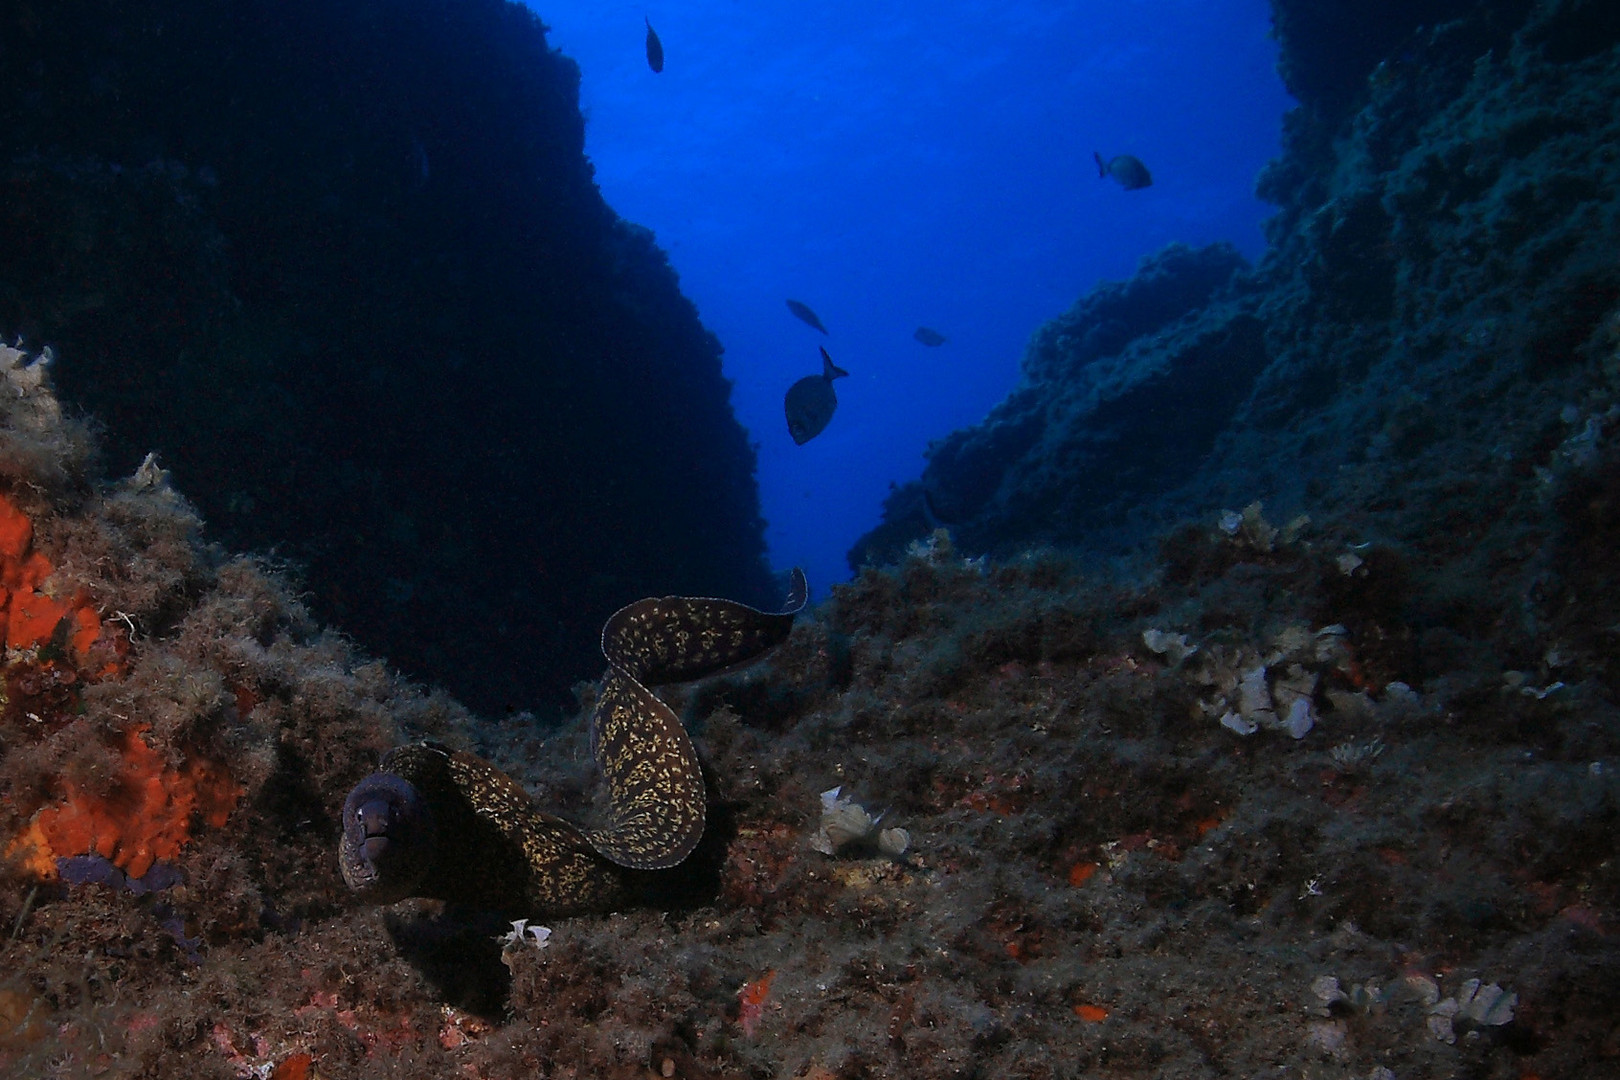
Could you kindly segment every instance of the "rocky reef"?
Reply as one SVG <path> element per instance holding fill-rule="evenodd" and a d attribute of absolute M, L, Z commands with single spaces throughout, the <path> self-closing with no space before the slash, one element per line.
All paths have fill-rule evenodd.
<path fill-rule="evenodd" d="M 127 473 L 152 450 L 233 549 L 271 552 L 299 567 L 316 612 L 409 672 L 450 688 L 487 713 L 552 704 L 594 664 L 592 629 L 619 604 L 651 591 L 723 594 L 764 602 L 770 592 L 749 444 L 732 415 L 716 339 L 703 328 L 650 234 L 617 218 L 603 203 L 584 155 L 577 68 L 547 45 L 545 29 L 527 9 L 501 0 L 417 0 L 402 4 L 169 0 L 142 5 L 66 0 L 8 4 L 0 18 L 0 251 L 0 333 L 61 352 L 57 380 L 65 401 L 96 416 L 110 468 Z"/>
<path fill-rule="evenodd" d="M 1261 500 L 1279 522 L 1303 513 L 1342 528 L 1348 541 L 1397 541 L 1410 552 L 1411 603 L 1427 607 L 1437 627 L 1460 615 L 1510 666 L 1534 646 L 1543 623 L 1559 621 L 1562 597 L 1611 587 L 1592 559 L 1555 556 L 1607 541 L 1607 511 L 1580 512 L 1588 490 L 1608 490 L 1620 387 L 1613 346 L 1620 329 L 1620 118 L 1612 106 L 1620 87 L 1620 19 L 1613 5 L 1580 1 L 1382 6 L 1374 18 L 1366 6 L 1280 2 L 1274 6 L 1284 74 L 1301 103 L 1285 123 L 1285 153 L 1259 177 L 1259 193 L 1279 205 L 1260 266 L 1244 268 L 1224 249 L 1172 249 L 1145 260 L 1135 280 L 1104 286 L 1035 334 L 1023 364 L 1023 383 L 980 424 L 936 442 L 921 481 L 892 493 L 883 523 L 851 551 L 852 564 L 889 561 L 941 523 L 966 553 L 1003 555 L 1046 543 L 1106 557 L 1148 551 L 1168 530 Z"/>
<path fill-rule="evenodd" d="M 607 915 L 505 919 L 437 900 L 371 908 L 344 888 L 337 857 L 344 794 L 396 743 L 423 738 L 496 761 L 550 813 L 593 820 L 586 713 L 603 688 L 584 688 L 580 714 L 559 730 L 490 726 L 446 698 L 409 685 L 312 620 L 271 566 L 209 546 L 196 513 L 152 462 L 117 480 L 96 473 L 89 432 L 61 413 L 39 360 L 0 353 L 0 567 L 7 641 L 0 681 L 0 1069 L 9 1075 L 296 1080 L 383 1077 L 874 1080 L 984 1076 L 1185 1080 L 1282 1073 L 1357 1080 L 1594 1075 L 1614 1060 L 1620 714 L 1593 658 L 1552 638 L 1535 664 L 1503 672 L 1459 650 L 1442 666 L 1405 601 L 1412 569 L 1397 546 L 1351 548 L 1312 522 L 1271 523 L 1257 508 L 1175 538 L 1152 576 L 1105 581 L 1062 555 L 967 560 L 940 531 L 891 566 L 842 585 L 759 666 L 664 693 L 699 745 L 711 798 L 703 840 L 680 868 L 646 873 L 641 901 Z"/>
<path fill-rule="evenodd" d="M 226 552 L 156 460 L 108 472 L 90 426 L 57 401 L 43 357 L 0 349 L 0 624 L 0 1073 L 28 1076 L 300 1080 L 381 1077 L 864 1080 L 1282 1077 L 1363 1080 L 1608 1076 L 1620 1061 L 1620 661 L 1620 448 L 1620 294 L 1613 263 L 1615 34 L 1598 46 L 1608 7 L 1548 2 L 1508 26 L 1506 6 L 1437 27 L 1380 30 L 1400 65 L 1367 70 L 1343 100 L 1331 171 L 1289 183 L 1304 143 L 1266 176 L 1285 199 L 1273 253 L 1254 269 L 1223 248 L 1161 252 L 1134 281 L 1103 288 L 1037 335 L 1021 386 L 989 424 L 941 443 L 924 489 L 904 495 L 933 529 L 888 522 L 893 560 L 837 587 L 758 665 L 663 691 L 700 753 L 707 826 L 688 860 L 640 880 L 639 901 L 611 914 L 507 920 L 445 901 L 412 899 L 382 910 L 358 903 L 338 873 L 343 798 L 391 746 L 421 739 L 488 759 L 546 810 L 581 825 L 598 819 L 587 716 L 611 686 L 586 684 L 563 726 L 482 723 L 448 697 L 408 683 L 312 617 L 275 564 Z M 1382 167 L 1365 151 L 1375 131 L 1406 148 Z M 1488 31 L 1507 44 L 1473 56 L 1454 46 Z M 1458 86 L 1425 114 L 1415 87 Z M 1285 58 L 1327 45 L 1285 39 Z M 1331 124 L 1330 97 L 1301 106 Z"/>

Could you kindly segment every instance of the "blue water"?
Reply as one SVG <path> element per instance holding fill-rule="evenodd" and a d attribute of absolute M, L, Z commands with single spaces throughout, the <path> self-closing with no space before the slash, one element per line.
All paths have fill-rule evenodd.
<path fill-rule="evenodd" d="M 552 29 L 551 41 L 581 65 L 588 152 L 605 198 L 621 216 L 654 230 L 706 325 L 722 340 L 737 415 L 758 445 L 761 495 L 773 565 L 803 565 L 817 589 L 850 576 L 844 553 L 873 524 L 889 486 L 918 476 L 929 441 L 977 421 L 1016 384 L 1028 335 L 1103 279 L 1129 277 L 1139 258 L 1170 242 L 1231 241 L 1253 259 L 1264 249 L 1260 226 L 1269 209 L 1252 195 L 1254 176 L 1279 147 L 1280 118 L 1290 103 L 1277 77 L 1266 0 L 1117 0 L 1111 3 L 935 3 L 835 0 L 814 4 L 704 0 L 647 7 L 610 0 L 546 0 L 531 5 Z M 793 380 L 821 369 L 816 349 L 822 343 L 851 376 L 836 383 L 840 407 L 827 431 L 802 447 L 788 437 L 781 398 Z M 1092 150 L 1141 157 L 1155 176 L 1153 187 L 1131 193 L 1098 178 Z M 644 57 L 644 14 L 662 38 L 667 60 L 663 74 L 652 73 Z M 810 304 L 832 333 L 826 339 L 788 313 L 788 296 Z M 911 338 L 919 324 L 945 333 L 948 344 L 929 350 Z"/>

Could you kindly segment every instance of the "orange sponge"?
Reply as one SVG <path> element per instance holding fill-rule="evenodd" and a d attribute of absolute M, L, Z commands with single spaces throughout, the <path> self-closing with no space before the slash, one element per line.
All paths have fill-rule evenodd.
<path fill-rule="evenodd" d="M 0 561 L 9 564 L 19 561 L 27 551 L 32 539 L 32 522 L 6 497 L 0 495 Z"/>
<path fill-rule="evenodd" d="M 140 725 L 125 732 L 122 749 L 122 768 L 111 789 L 102 795 L 71 788 L 64 803 L 42 809 L 8 852 L 41 876 L 55 876 L 55 857 L 85 854 L 101 854 L 132 877 L 143 877 L 156 860 L 174 858 L 189 839 L 196 820 L 213 827 L 223 826 L 244 790 L 222 766 L 191 758 L 178 770 L 167 767 L 158 753 L 141 737 L 147 726 Z"/>
<path fill-rule="evenodd" d="M 90 659 L 90 650 L 101 637 L 101 621 L 95 609 L 82 593 L 64 601 L 38 591 L 53 572 L 52 562 L 40 551 L 31 551 L 32 525 L 30 520 L 6 495 L 0 495 L 0 604 L 4 609 L 5 644 L 10 649 L 25 649 L 47 644 L 55 635 L 63 619 L 71 617 L 67 641 L 81 667 Z M 116 655 L 91 677 L 104 677 L 122 673 L 121 656 Z"/>
<path fill-rule="evenodd" d="M 8 648 L 23 649 L 44 643 L 51 638 L 60 622 L 68 613 L 68 607 L 45 595 L 30 590 L 13 592 L 10 597 L 6 628 L 6 644 Z"/>

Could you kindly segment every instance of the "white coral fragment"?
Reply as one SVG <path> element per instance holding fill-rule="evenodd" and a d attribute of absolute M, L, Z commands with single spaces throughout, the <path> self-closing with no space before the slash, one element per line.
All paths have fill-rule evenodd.
<path fill-rule="evenodd" d="M 1426 1024 L 1430 1033 L 1435 1039 L 1450 1044 L 1456 1043 L 1456 1034 L 1453 1026 L 1452 1019 L 1456 1012 L 1457 1004 L 1455 999 L 1447 998 L 1436 1004 L 1432 1009 L 1426 1020 Z"/>
<path fill-rule="evenodd" d="M 155 452 L 149 452 L 128 482 L 128 487 L 132 490 L 142 490 L 160 488 L 168 483 L 169 473 L 160 466 Z"/>
<path fill-rule="evenodd" d="M 1514 1020 L 1514 1011 L 1517 1004 L 1517 994 L 1508 992 L 1496 984 L 1482 984 L 1480 979 L 1469 979 L 1458 993 L 1459 1015 L 1481 1026 L 1502 1026 Z"/>
<path fill-rule="evenodd" d="M 1311 987 L 1312 993 L 1324 1009 L 1331 1009 L 1335 1004 L 1348 1003 L 1349 997 L 1342 989 L 1339 979 L 1332 975 L 1322 975 L 1313 980 Z"/>
<path fill-rule="evenodd" d="M 1497 984 L 1483 984 L 1480 979 L 1472 978 L 1463 983 L 1455 997 L 1449 997 L 1435 1003 L 1430 1007 L 1427 1025 L 1432 1037 L 1449 1044 L 1457 1042 L 1456 1026 L 1460 1020 L 1466 1023 L 1465 1030 L 1504 1025 L 1513 1021 L 1517 998 L 1516 993 L 1509 993 Z"/>
<path fill-rule="evenodd" d="M 1259 730 L 1259 724 L 1234 711 L 1229 710 L 1221 716 L 1220 722 L 1222 726 L 1242 736 L 1249 736 Z"/>
<path fill-rule="evenodd" d="M 821 793 L 822 811 L 820 825 L 809 844 L 814 850 L 831 857 L 846 849 L 857 846 L 874 846 L 885 855 L 898 858 L 910 847 L 910 835 L 902 828 L 877 829 L 883 814 L 872 815 L 862 806 L 842 794 L 842 787 L 836 787 Z"/>
<path fill-rule="evenodd" d="M 840 800 L 832 809 L 822 814 L 821 831 L 835 850 L 863 840 L 872 834 L 877 820 L 860 805 L 848 800 Z"/>
<path fill-rule="evenodd" d="M 1277 528 L 1269 523 L 1263 516 L 1261 502 L 1256 501 L 1245 507 L 1240 520 L 1240 536 L 1246 543 L 1257 551 L 1268 552 L 1274 548 L 1278 532 Z"/>
<path fill-rule="evenodd" d="M 1243 674 L 1238 685 L 1238 711 L 1244 718 L 1261 726 L 1272 727 L 1278 726 L 1273 700 L 1267 678 L 1267 669 L 1263 664 Z"/>
<path fill-rule="evenodd" d="M 1203 713 L 1239 735 L 1250 735 L 1261 728 L 1285 732 L 1297 741 L 1314 729 L 1320 718 L 1315 707 L 1321 683 L 1320 669 L 1342 667 L 1350 656 L 1345 627 L 1334 624 L 1313 632 L 1304 623 L 1287 626 L 1274 636 L 1269 651 L 1260 656 L 1248 648 L 1230 649 L 1213 643 L 1205 653 L 1206 659 L 1188 667 L 1192 679 L 1215 693 L 1198 704 Z"/>
<path fill-rule="evenodd" d="M 1311 699 L 1307 697 L 1299 697 L 1293 701 L 1281 727 L 1295 740 L 1303 739 L 1315 725 L 1316 719 Z"/>
<path fill-rule="evenodd" d="M 504 935 L 497 937 L 496 941 L 503 946 L 503 950 L 526 944 L 533 948 L 538 949 L 547 947 L 552 932 L 549 927 L 538 925 L 530 925 L 527 919 L 512 920 L 512 929 Z"/>
<path fill-rule="evenodd" d="M 1314 697 L 1319 677 L 1313 672 L 1306 670 L 1301 664 L 1290 664 L 1282 676 L 1275 679 L 1273 686 L 1273 695 L 1279 706 L 1285 709 L 1291 706 L 1294 700 L 1301 697 L 1309 698 Z"/>
<path fill-rule="evenodd" d="M 1180 664 L 1188 657 L 1197 652 L 1198 647 L 1189 643 L 1184 633 L 1169 633 L 1155 628 L 1143 630 L 1142 638 L 1147 648 L 1156 654 L 1163 656 L 1172 666 Z"/>
<path fill-rule="evenodd" d="M 1311 654 L 1316 664 L 1327 667 L 1343 669 L 1348 667 L 1354 657 L 1349 642 L 1349 631 L 1344 625 L 1336 623 L 1321 627 L 1314 633 L 1311 648 Z"/>
<path fill-rule="evenodd" d="M 48 371 L 54 359 L 51 349 L 47 346 L 32 360 L 20 349 L 0 342 L 0 372 L 12 396 L 25 404 L 23 410 L 11 414 L 10 421 L 36 431 L 52 427 L 61 419 L 60 405 L 49 389 Z"/>
<path fill-rule="evenodd" d="M 1433 979 L 1421 974 L 1409 974 L 1404 977 L 1403 981 L 1408 990 L 1425 1006 L 1432 1007 L 1439 1001 L 1439 986 Z"/>
<path fill-rule="evenodd" d="M 19 350 L 7 347 L 4 351 L 4 356 L 0 358 L 7 370 L 6 375 L 17 395 L 21 396 L 39 390 L 44 384 L 45 375 L 53 358 L 48 348 L 31 362 L 26 362 L 26 355 Z"/>

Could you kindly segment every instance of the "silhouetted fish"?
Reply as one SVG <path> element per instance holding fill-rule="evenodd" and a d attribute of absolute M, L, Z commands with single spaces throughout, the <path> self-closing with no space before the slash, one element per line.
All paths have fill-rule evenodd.
<path fill-rule="evenodd" d="M 813 310 L 802 302 L 792 299 L 788 299 L 785 304 L 794 315 L 812 327 L 825 335 L 829 333 L 826 328 Z"/>
<path fill-rule="evenodd" d="M 661 73 L 664 67 L 664 52 L 660 39 L 650 24 L 650 20 L 644 17 L 647 29 L 646 42 L 646 53 L 649 66 L 654 73 Z"/>
<path fill-rule="evenodd" d="M 784 404 L 789 433 L 796 443 L 802 445 L 823 431 L 836 411 L 837 401 L 833 386 L 833 379 L 848 376 L 847 372 L 833 364 L 826 350 L 822 347 L 823 372 L 819 375 L 805 377 L 794 383 L 786 393 Z"/>
<path fill-rule="evenodd" d="M 1131 155 L 1118 155 L 1105 162 L 1100 153 L 1094 151 L 1094 155 L 1099 171 L 1099 178 L 1114 178 L 1125 190 L 1134 190 L 1144 188 L 1152 185 L 1152 179 L 1148 169 L 1141 160 Z"/>
<path fill-rule="evenodd" d="M 914 333 L 914 339 L 925 346 L 936 347 L 944 344 L 948 339 L 934 329 L 924 326 L 917 329 Z"/>

